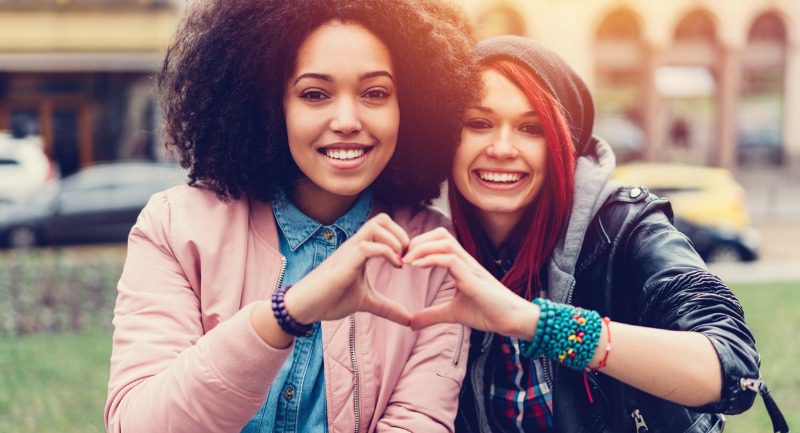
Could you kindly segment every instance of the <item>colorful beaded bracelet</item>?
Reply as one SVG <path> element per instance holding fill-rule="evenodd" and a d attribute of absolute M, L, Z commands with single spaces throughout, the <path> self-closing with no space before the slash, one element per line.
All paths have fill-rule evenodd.
<path fill-rule="evenodd" d="M 280 327 L 287 333 L 296 337 L 309 336 L 313 330 L 313 324 L 301 324 L 294 320 L 289 313 L 285 305 L 284 299 L 286 292 L 293 286 L 290 284 L 276 289 L 272 296 L 272 311 Z"/>
<path fill-rule="evenodd" d="M 533 302 L 540 307 L 540 315 L 537 325 L 537 329 L 532 342 L 520 341 L 520 351 L 522 355 L 531 358 L 537 358 L 541 356 L 554 360 L 569 368 L 580 371 L 585 369 L 593 357 L 598 345 L 602 327 L 602 319 L 597 312 L 564 304 L 560 304 L 541 298 L 536 298 Z"/>

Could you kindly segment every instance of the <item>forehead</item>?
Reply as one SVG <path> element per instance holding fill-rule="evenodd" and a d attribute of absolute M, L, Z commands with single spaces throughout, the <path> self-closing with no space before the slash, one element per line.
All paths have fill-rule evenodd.
<path fill-rule="evenodd" d="M 308 35 L 299 48 L 296 61 L 296 74 L 311 71 L 333 74 L 339 72 L 346 72 L 350 70 L 385 70 L 391 72 L 392 66 L 391 55 L 388 48 L 380 39 L 367 29 L 359 24 L 335 20 L 323 24 Z"/>
<path fill-rule="evenodd" d="M 491 109 L 496 112 L 526 112 L 533 111 L 534 109 L 524 92 L 514 83 L 496 70 L 488 69 L 482 73 L 482 80 L 484 88 L 483 97 L 481 101 L 481 105 Z"/>

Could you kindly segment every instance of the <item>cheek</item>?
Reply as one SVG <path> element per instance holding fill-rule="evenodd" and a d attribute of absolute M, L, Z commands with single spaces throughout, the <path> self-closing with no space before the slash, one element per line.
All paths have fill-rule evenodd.
<path fill-rule="evenodd" d="M 452 178 L 456 188 L 463 193 L 467 191 L 470 173 L 470 164 L 473 159 L 470 155 L 468 149 L 461 145 L 457 149 L 454 159 L 452 171 Z"/>
<path fill-rule="evenodd" d="M 380 131 L 381 137 L 384 141 L 392 140 L 392 143 L 385 143 L 388 144 L 396 145 L 396 142 L 400 125 L 400 115 L 399 108 L 396 103 L 394 103 L 375 113 L 373 117 L 374 123 L 378 126 L 377 130 Z"/>

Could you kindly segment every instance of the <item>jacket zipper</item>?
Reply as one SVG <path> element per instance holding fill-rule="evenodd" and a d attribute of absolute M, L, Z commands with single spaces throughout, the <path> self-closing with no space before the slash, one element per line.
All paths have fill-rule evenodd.
<path fill-rule="evenodd" d="M 465 330 L 465 326 L 461 326 L 460 328 L 457 347 L 456 346 L 455 356 L 452 363 L 455 366 L 457 366 L 459 362 L 462 349 Z"/>
<path fill-rule="evenodd" d="M 540 360 L 542 367 L 543 374 L 546 382 L 551 393 L 553 392 L 553 381 L 550 372 L 551 366 L 550 361 L 543 354 L 540 358 Z"/>
<path fill-rule="evenodd" d="M 277 283 L 274 288 L 273 291 L 279 288 L 282 284 L 285 276 L 287 265 L 287 260 L 285 257 L 281 256 L 281 269 L 278 278 Z"/>
<path fill-rule="evenodd" d="M 354 393 L 353 391 L 355 423 L 354 424 L 354 432 L 358 433 L 360 428 L 360 399 L 359 386 L 360 384 L 356 350 L 355 343 L 355 339 L 356 325 L 355 314 L 349 315 L 350 323 L 350 331 L 349 338 L 351 361 L 353 372 Z"/>
<path fill-rule="evenodd" d="M 481 344 L 480 354 L 475 366 L 472 370 L 470 376 L 473 393 L 477 394 L 475 391 L 479 382 L 481 379 L 478 374 L 479 370 L 485 373 L 485 366 L 489 355 L 488 346 L 493 338 L 493 333 L 486 333 Z M 476 408 L 478 432 L 484 433 L 484 420 L 488 420 L 482 398 L 483 396 L 483 392 L 474 399 L 474 403 Z"/>
<path fill-rule="evenodd" d="M 741 378 L 739 383 L 742 390 L 749 390 L 754 392 L 759 393 L 763 382 L 762 380 L 758 379 Z"/>
<path fill-rule="evenodd" d="M 649 432 L 648 427 L 644 419 L 639 410 L 640 409 L 635 409 L 631 414 L 635 424 L 636 433 L 644 433 Z"/>

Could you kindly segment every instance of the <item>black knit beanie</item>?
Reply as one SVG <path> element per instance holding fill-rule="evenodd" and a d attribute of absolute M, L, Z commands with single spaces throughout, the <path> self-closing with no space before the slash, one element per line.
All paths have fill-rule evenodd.
<path fill-rule="evenodd" d="M 584 82 L 566 62 L 557 54 L 528 38 L 508 35 L 489 38 L 477 44 L 475 52 L 481 62 L 496 58 L 507 58 L 518 62 L 526 66 L 540 82 L 563 107 L 577 154 L 582 155 L 589 151 L 594 119 L 594 106 L 592 98 Z"/>

